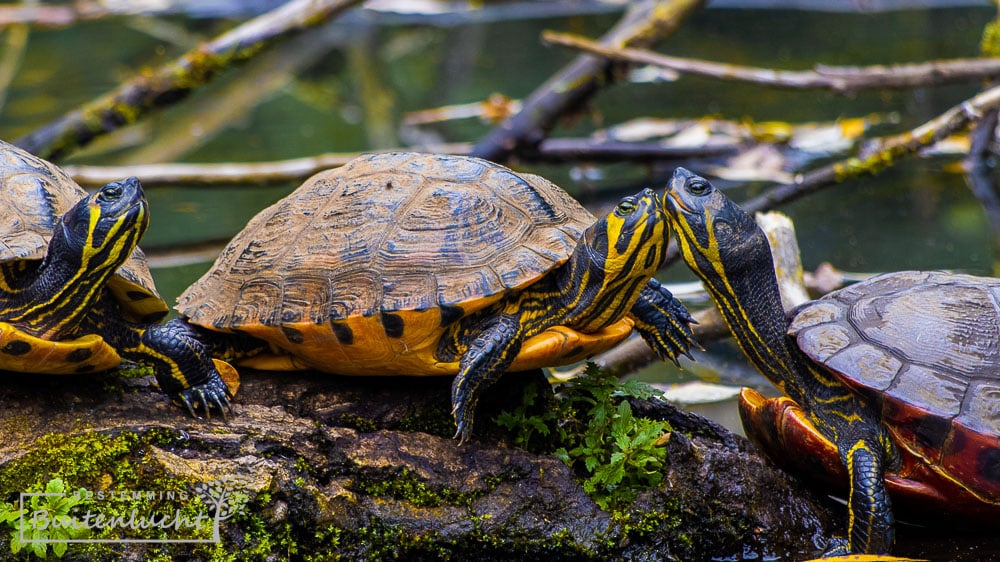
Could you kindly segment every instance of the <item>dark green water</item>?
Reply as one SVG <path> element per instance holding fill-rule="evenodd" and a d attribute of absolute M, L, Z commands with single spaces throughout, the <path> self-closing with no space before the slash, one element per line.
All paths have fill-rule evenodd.
<path fill-rule="evenodd" d="M 573 57 L 566 50 L 541 46 L 538 36 L 546 28 L 598 36 L 618 18 L 608 14 L 546 20 L 529 20 L 439 28 L 425 25 L 332 25 L 291 41 L 239 71 L 228 73 L 181 104 L 101 142 L 67 161 L 73 163 L 256 161 L 404 146 L 409 138 L 399 125 L 404 112 L 482 100 L 494 92 L 522 98 Z M 948 171 L 951 159 L 908 160 L 886 174 L 836 187 L 782 209 L 795 220 L 807 270 L 826 260 L 850 272 L 945 268 L 988 274 L 992 263 L 989 232 L 981 207 L 970 194 L 961 175 Z M 669 54 L 784 69 L 805 69 L 815 64 L 850 65 L 909 62 L 977 55 L 980 33 L 993 14 L 988 7 L 877 13 L 707 10 L 692 19 L 660 49 Z M 79 24 L 66 29 L 29 31 L 22 62 L 0 111 L 0 138 L 12 140 L 103 93 L 143 68 L 157 66 L 225 28 L 228 24 L 172 18 L 158 20 L 135 18 Z M 620 85 L 601 95 L 593 106 L 605 126 L 637 117 L 689 118 L 709 115 L 730 119 L 821 121 L 879 113 L 897 113 L 900 123 L 887 130 L 900 131 L 930 119 L 979 90 L 976 84 L 894 93 L 870 92 L 847 97 L 820 92 L 789 92 L 687 77 L 674 82 Z M 290 191 L 295 185 L 246 187 L 159 187 L 148 190 L 154 219 L 142 246 L 152 255 L 194 242 L 227 240 L 257 211 Z M 615 166 L 597 182 L 573 182 L 570 167 L 545 166 L 541 171 L 586 201 L 596 202 L 595 190 L 662 181 L 645 177 L 645 167 Z M 928 551 L 918 532 L 904 531 L 901 548 L 939 560 L 984 560 L 1000 558 L 975 540 Z M 209 266 L 204 263 L 154 269 L 158 285 L 169 302 Z M 425 141 L 475 141 L 490 128 L 474 119 L 424 128 Z M 585 135 L 595 122 L 587 115 L 558 135 Z M 694 279 L 685 268 L 676 266 L 661 275 L 668 282 Z M 733 191 L 736 200 L 759 191 L 758 185 Z"/>

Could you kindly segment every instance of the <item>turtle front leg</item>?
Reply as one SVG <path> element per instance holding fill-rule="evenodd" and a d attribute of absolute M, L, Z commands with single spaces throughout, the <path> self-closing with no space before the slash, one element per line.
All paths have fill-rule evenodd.
<path fill-rule="evenodd" d="M 689 349 L 692 345 L 700 347 L 694 339 L 690 325 L 696 322 L 683 305 L 672 295 L 673 294 L 655 279 L 651 279 L 641 292 L 638 299 L 630 311 L 636 323 L 635 328 L 646 342 L 662 360 L 669 360 L 677 364 L 677 357 L 682 354 L 690 358 Z"/>
<path fill-rule="evenodd" d="M 471 342 L 459 362 L 460 368 L 452 387 L 452 411 L 457 427 L 456 437 L 460 445 L 471 437 L 475 410 L 479 399 L 483 391 L 498 380 L 520 351 L 522 340 L 519 333 L 521 329 L 518 315 L 500 314 L 486 326 Z"/>
<path fill-rule="evenodd" d="M 210 417 L 212 407 L 217 408 L 225 418 L 227 410 L 231 409 L 228 390 L 217 369 L 208 348 L 198 339 L 197 334 L 187 323 L 180 320 L 174 320 L 162 325 L 136 325 L 123 323 L 111 326 L 102 334 L 119 352 L 121 356 L 140 364 L 152 366 L 161 391 L 182 403 L 194 417 L 198 417 L 195 410 L 199 404 L 204 410 L 206 416 Z"/>
<path fill-rule="evenodd" d="M 212 406 L 218 409 L 225 420 L 227 410 L 231 410 L 228 390 L 213 360 L 209 349 L 197 336 L 197 332 L 183 320 L 175 319 L 165 324 L 149 326 L 141 334 L 141 346 L 134 351 L 137 362 L 152 363 L 157 381 L 162 391 L 181 402 L 194 417 L 198 417 L 194 408 L 200 404 L 210 419 Z"/>

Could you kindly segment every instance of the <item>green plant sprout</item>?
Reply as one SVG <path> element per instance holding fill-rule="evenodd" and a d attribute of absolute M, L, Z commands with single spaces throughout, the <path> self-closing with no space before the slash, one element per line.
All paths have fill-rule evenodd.
<path fill-rule="evenodd" d="M 61 559 L 68 547 L 67 540 L 80 539 L 89 535 L 90 530 L 86 526 L 78 525 L 79 521 L 69 513 L 74 507 L 88 503 L 84 494 L 67 493 L 65 485 L 61 478 L 52 478 L 46 485 L 44 494 L 33 494 L 28 497 L 28 508 L 14 504 L 0 504 L 0 522 L 11 527 L 11 539 L 10 546 L 12 553 L 16 554 L 25 549 L 39 558 L 47 558 L 49 545 L 54 555 Z"/>
<path fill-rule="evenodd" d="M 648 399 L 660 394 L 646 383 L 633 380 L 621 382 L 613 375 L 606 374 L 593 364 L 588 364 L 584 374 L 560 385 L 552 405 L 537 414 L 530 413 L 540 398 L 538 386 L 527 387 L 521 404 L 512 410 L 502 412 L 496 419 L 496 423 L 512 432 L 515 444 L 532 452 L 554 454 L 583 476 L 583 488 L 602 509 L 619 506 L 631 501 L 639 490 L 654 487 L 662 481 L 663 469 L 667 465 L 666 450 L 663 444 L 671 428 L 667 422 L 634 416 L 626 397 Z"/>

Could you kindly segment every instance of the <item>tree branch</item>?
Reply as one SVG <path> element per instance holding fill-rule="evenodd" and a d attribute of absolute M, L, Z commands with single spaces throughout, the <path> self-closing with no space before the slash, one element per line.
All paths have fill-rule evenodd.
<path fill-rule="evenodd" d="M 867 175 L 874 175 L 896 164 L 900 159 L 917 154 L 919 150 L 936 143 L 977 121 L 989 111 L 1000 107 L 1000 86 L 995 86 L 954 107 L 937 117 L 909 131 L 896 135 L 873 140 L 862 156 L 845 159 L 812 171 L 798 177 L 795 183 L 775 186 L 762 195 L 746 201 L 741 206 L 750 213 L 765 211 L 815 192 L 823 188 Z"/>
<path fill-rule="evenodd" d="M 867 89 L 904 89 L 972 81 L 1000 76 L 1000 59 L 994 58 L 957 59 L 917 64 L 859 67 L 837 67 L 817 65 L 815 71 L 786 71 L 755 67 L 742 66 L 669 56 L 641 49 L 611 47 L 576 35 L 547 31 L 541 36 L 546 43 L 568 47 L 617 61 L 655 66 L 675 71 L 723 80 L 740 81 L 788 89 L 825 89 L 844 94 Z"/>
<path fill-rule="evenodd" d="M 293 0 L 281 7 L 247 22 L 187 53 L 175 61 L 153 71 L 139 75 L 116 90 L 97 99 L 16 141 L 15 144 L 43 158 L 52 160 L 77 147 L 83 146 L 96 137 L 137 121 L 152 110 L 170 105 L 182 99 L 194 89 L 209 82 L 221 71 L 231 66 L 244 62 L 279 40 L 293 33 L 318 25 L 358 4 L 361 0 Z"/>
<path fill-rule="evenodd" d="M 615 81 L 614 69 L 619 66 L 607 60 L 588 56 L 580 56 L 544 83 L 525 101 L 521 110 L 485 136 L 472 150 L 471 155 L 503 163 L 514 153 L 525 147 L 535 147 L 545 138 L 561 117 L 580 106 L 597 92 Z M 602 40 L 604 44 L 637 47 L 648 46 L 672 34 L 683 20 L 703 4 L 705 0 L 673 0 L 658 2 L 646 0 L 632 6 L 622 19 Z"/>

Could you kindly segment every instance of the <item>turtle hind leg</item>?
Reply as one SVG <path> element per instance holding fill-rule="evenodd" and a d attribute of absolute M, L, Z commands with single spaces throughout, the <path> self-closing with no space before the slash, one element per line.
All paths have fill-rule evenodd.
<path fill-rule="evenodd" d="M 678 355 L 690 356 L 689 350 L 692 345 L 700 347 L 694 339 L 690 325 L 696 322 L 682 304 L 662 285 L 654 279 L 650 279 L 647 286 L 643 288 L 636 302 L 631 309 L 631 314 L 636 322 L 635 328 L 662 360 L 669 360 L 677 364 Z"/>
<path fill-rule="evenodd" d="M 466 442 L 471 437 L 475 411 L 479 398 L 488 387 L 498 380 L 517 355 L 522 343 L 520 320 L 518 316 L 509 314 L 500 314 L 481 331 L 471 342 L 460 360 L 459 372 L 452 385 L 452 411 L 457 427 L 455 437 L 459 439 L 459 444 Z"/>
<path fill-rule="evenodd" d="M 848 534 L 848 550 L 853 553 L 887 554 L 894 543 L 894 520 L 884 477 L 884 454 L 877 438 L 861 438 L 842 451 L 841 455 L 850 477 L 850 488 L 848 506 L 850 514 Z"/>

